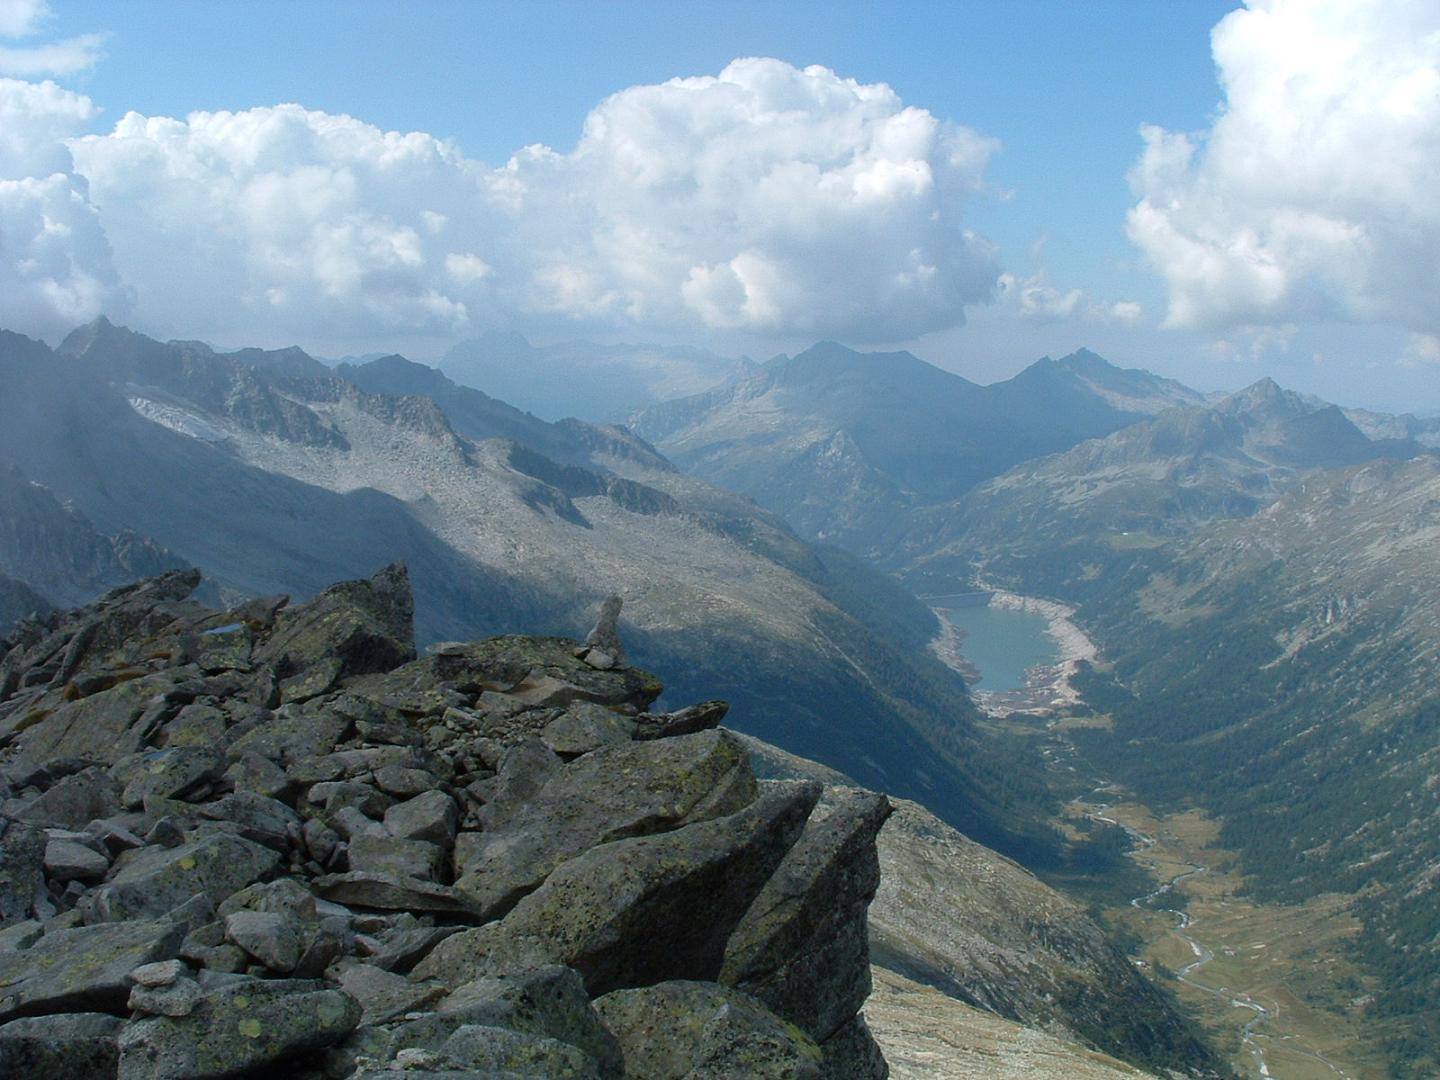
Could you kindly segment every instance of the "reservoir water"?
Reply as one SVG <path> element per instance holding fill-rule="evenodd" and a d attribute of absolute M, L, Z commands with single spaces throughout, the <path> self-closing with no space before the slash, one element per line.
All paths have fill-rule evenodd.
<path fill-rule="evenodd" d="M 988 691 L 1005 691 L 1021 689 L 1025 686 L 1025 673 L 1031 667 L 1058 663 L 1059 648 L 1048 632 L 1048 620 L 1040 615 L 1012 609 L 986 606 L 960 606 L 943 609 L 953 625 L 965 635 L 958 651 L 981 673 L 976 689 Z"/>

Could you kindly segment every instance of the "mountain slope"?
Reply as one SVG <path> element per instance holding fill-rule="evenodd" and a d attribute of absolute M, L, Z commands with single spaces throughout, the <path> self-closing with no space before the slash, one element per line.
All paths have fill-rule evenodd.
<path fill-rule="evenodd" d="M 89 599 L 112 586 L 185 566 L 182 560 L 128 529 L 109 536 L 101 534 L 80 511 L 62 505 L 48 489 L 27 479 L 15 465 L 0 461 L 0 572 L 25 583 L 53 605 L 73 605 Z"/>
<path fill-rule="evenodd" d="M 416 584 L 418 629 L 424 641 L 533 627 L 580 633 L 596 603 L 611 591 L 626 596 L 627 639 L 637 658 L 678 672 L 676 694 L 721 692 L 744 708 L 755 734 L 828 759 L 864 781 L 924 801 L 952 822 L 1017 854 L 1055 855 L 1055 841 L 1033 812 L 1044 791 L 1023 765 L 996 756 L 973 729 L 973 712 L 958 681 L 918 654 L 932 622 L 923 607 L 848 558 L 814 550 L 744 500 L 682 476 L 623 434 L 573 425 L 550 433 L 591 456 L 590 465 L 561 463 L 510 439 L 467 440 L 431 399 L 368 393 L 342 378 L 296 379 L 180 344 L 162 344 L 98 323 L 76 333 L 58 355 L 30 342 L 0 354 L 0 375 L 16 392 L 0 402 L 0 453 L 78 504 L 103 530 L 130 526 L 150 535 L 236 593 L 313 593 L 335 575 L 405 557 Z M 624 477 L 603 462 L 634 471 Z"/>
<path fill-rule="evenodd" d="M 1365 927 L 1358 952 L 1377 976 L 1370 1022 L 1387 1037 L 1397 1077 L 1433 1075 L 1440 1038 L 1432 1003 L 1440 997 L 1440 889 L 1440 789 L 1440 691 L 1432 677 L 1440 651 L 1440 460 L 1425 457 L 1403 463 L 1383 462 L 1315 475 L 1252 519 L 1223 526 L 1190 544 L 1128 601 L 1120 595 L 1090 608 L 1096 631 L 1115 664 L 1116 686 L 1098 685 L 1116 722 L 1113 737 L 1087 739 L 1086 750 L 1156 800 L 1198 799 L 1225 818 L 1224 842 L 1243 852 L 1245 869 L 1262 898 L 1299 901 L 1325 891 L 1351 894 Z M 1184 761 L 1185 789 L 1178 787 L 1174 763 Z"/>
<path fill-rule="evenodd" d="M 682 467 L 708 480 L 747 493 L 794 524 L 803 533 L 869 556 L 886 552 L 896 536 L 897 522 L 919 508 L 949 501 L 1020 461 L 1116 430 L 1175 402 L 1199 400 L 1197 393 L 1143 372 L 1120 371 L 1086 351 L 1058 361 L 1042 360 L 1008 382 L 984 388 L 904 353 L 861 354 L 832 343 L 822 343 L 793 358 L 779 357 L 749 378 L 699 396 L 656 406 L 634 417 L 632 428 Z"/>
<path fill-rule="evenodd" d="M 1200 804 L 1225 821 L 1222 843 L 1240 852 L 1250 886 L 1268 902 L 1302 901 L 1324 892 L 1351 895 L 1365 929 L 1356 949 L 1375 975 L 1369 1022 L 1388 1039 L 1396 1076 L 1432 1075 L 1437 1034 L 1430 1005 L 1440 996 L 1440 955 L 1433 932 L 1440 914 L 1440 799 L 1433 779 L 1440 768 L 1440 696 L 1432 676 L 1440 653 L 1440 458 L 1407 441 L 1370 442 L 1340 411 L 1261 383 L 1204 409 L 1176 411 L 1011 471 L 934 515 L 934 534 L 919 534 L 907 578 L 916 588 L 944 591 L 973 578 L 1069 602 L 1111 666 L 1085 675 L 1082 685 L 1088 704 L 1110 715 L 1114 730 L 1078 732 L 1075 737 L 1095 765 L 1157 807 Z"/>
<path fill-rule="evenodd" d="M 1061 453 L 1024 463 L 981 485 L 958 501 L 919 512 L 895 557 L 919 592 L 945 592 L 978 573 L 998 581 L 1022 582 L 1029 591 L 1077 600 L 1106 587 L 1106 574 L 1219 521 L 1250 516 L 1316 470 L 1420 452 L 1413 442 L 1371 442 L 1334 406 L 1309 402 L 1266 379 L 1207 406 L 1175 409 Z"/>

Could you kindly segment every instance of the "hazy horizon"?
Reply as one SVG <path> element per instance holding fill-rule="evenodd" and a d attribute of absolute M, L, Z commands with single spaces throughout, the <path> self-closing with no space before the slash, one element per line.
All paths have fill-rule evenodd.
<path fill-rule="evenodd" d="M 206 5 L 161 2 L 119 8 L 74 0 L 0 0 L 0 238 L 0 325 L 52 341 L 98 313 L 152 335 L 271 347 L 294 344 L 323 356 L 395 351 L 431 362 L 452 343 L 490 330 L 517 331 L 538 345 L 575 340 L 686 345 L 761 359 L 830 338 L 862 350 L 901 348 L 982 384 L 1004 379 L 1040 357 L 1088 347 L 1120 366 L 1146 368 L 1205 390 L 1236 388 L 1262 377 L 1345 404 L 1393 411 L 1440 410 L 1440 310 L 1432 281 L 1440 255 L 1440 207 L 1430 190 L 1440 112 L 1440 15 L 1416 0 L 1304 5 L 1291 0 L 1173 5 L 842 5 L 826 13 L 754 4 L 428 4 L 414 12 L 378 5 Z"/>

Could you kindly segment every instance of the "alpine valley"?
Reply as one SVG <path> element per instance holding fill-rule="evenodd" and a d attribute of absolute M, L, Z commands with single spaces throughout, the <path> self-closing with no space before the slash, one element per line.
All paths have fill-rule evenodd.
<path fill-rule="evenodd" d="M 1262 382 L 1228 395 L 1206 394 L 1082 350 L 984 387 L 904 353 L 860 353 L 830 341 L 762 364 L 662 346 L 543 346 L 496 334 L 456 345 L 434 368 L 394 354 L 327 365 L 298 349 L 221 351 L 199 341 L 157 341 L 98 318 L 55 347 L 0 331 L 0 850 L 0 1066 L 95 1060 L 93 1076 L 238 1076 L 279 1063 L 297 1076 L 466 1075 L 948 1077 L 1422 1077 L 1440 1071 L 1440 691 L 1440 459 L 1434 422 L 1345 409 Z M 965 643 L 935 608 L 954 595 L 1032 605 L 1088 647 L 1047 674 L 1065 694 L 1001 709 L 966 685 Z M 242 977 L 275 1039 L 225 1042 L 205 1064 L 205 1018 L 232 1006 Z M 185 859 L 214 858 L 204 904 L 181 894 Z M 1219 938 L 1243 913 L 1245 929 L 1305 925 L 1303 940 Z M 319 1016 L 308 1034 L 280 1021 L 290 1007 Z M 505 1072 L 497 1048 L 544 1065 Z M 69 975 L 35 974 L 52 954 Z"/>

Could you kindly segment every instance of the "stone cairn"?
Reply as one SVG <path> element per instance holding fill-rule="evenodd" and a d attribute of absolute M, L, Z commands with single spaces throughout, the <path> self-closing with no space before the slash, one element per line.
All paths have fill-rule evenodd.
<path fill-rule="evenodd" d="M 218 612 L 190 599 L 200 575 L 179 571 L 113 591 L 86 608 L 22 623 L 0 647 L 0 1076 L 172 1080 L 249 1076 L 374 1080 L 401 1072 L 440 1078 L 884 1078 L 887 1068 L 859 1013 L 870 988 L 865 911 L 879 881 L 874 837 L 891 809 L 882 795 L 803 782 L 757 781 L 741 740 L 721 727 L 724 702 L 650 713 L 662 685 L 628 664 L 618 636 L 619 598 L 610 598 L 586 643 L 519 635 L 437 646 L 416 658 L 409 578 L 398 563 L 368 580 L 340 583 L 303 605 L 276 596 Z"/>

